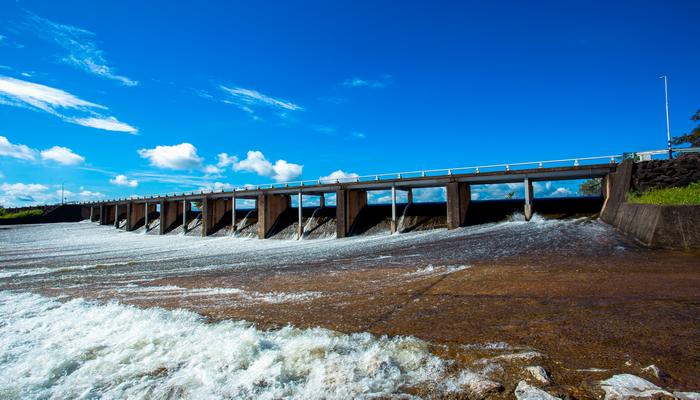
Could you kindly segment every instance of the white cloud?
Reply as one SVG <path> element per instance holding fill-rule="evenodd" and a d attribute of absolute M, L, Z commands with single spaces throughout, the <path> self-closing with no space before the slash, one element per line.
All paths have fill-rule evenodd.
<path fill-rule="evenodd" d="M 302 165 L 290 163 L 284 160 L 277 160 L 273 167 L 274 174 L 272 177 L 275 181 L 279 182 L 283 182 L 290 181 L 302 174 L 303 169 Z"/>
<path fill-rule="evenodd" d="M 254 172 L 261 176 L 270 177 L 278 182 L 289 181 L 301 175 L 303 170 L 303 165 L 290 163 L 284 160 L 277 160 L 274 165 L 270 161 L 266 159 L 262 152 L 258 151 L 248 151 L 246 159 L 235 163 L 233 167 L 234 171 L 241 171 Z"/>
<path fill-rule="evenodd" d="M 82 199 L 86 200 L 91 199 L 97 199 L 104 198 L 105 196 L 106 195 L 100 192 L 95 192 L 82 189 L 78 194 L 81 198 Z"/>
<path fill-rule="evenodd" d="M 103 193 L 91 191 L 81 187 L 79 192 L 75 193 L 67 189 L 62 191 L 60 185 L 49 185 L 33 183 L 29 184 L 21 183 L 5 183 L 0 186 L 0 205 L 6 206 L 26 206 L 44 204 L 53 204 L 61 202 L 61 194 L 67 201 L 97 199 L 106 197 Z"/>
<path fill-rule="evenodd" d="M 53 42 L 69 53 L 60 60 L 87 72 L 108 79 L 117 81 L 126 86 L 137 86 L 138 82 L 127 77 L 116 74 L 113 68 L 108 65 L 103 52 L 94 41 L 95 33 L 73 26 L 60 24 L 38 16 L 29 12 L 25 26 L 31 32 L 44 40 Z"/>
<path fill-rule="evenodd" d="M 199 190 L 209 191 L 213 190 L 214 191 L 223 191 L 221 190 L 227 191 L 233 189 L 233 185 L 226 183 L 218 182 L 214 182 L 213 184 L 201 187 L 200 188 Z"/>
<path fill-rule="evenodd" d="M 135 180 L 129 180 L 126 175 L 121 174 L 119 175 L 118 175 L 114 178 L 109 180 L 110 183 L 116 185 L 120 186 L 137 187 L 138 185 L 138 181 L 134 179 Z"/>
<path fill-rule="evenodd" d="M 256 173 L 261 176 L 267 176 L 271 175 L 272 171 L 272 165 L 265 157 L 262 152 L 258 151 L 248 151 L 246 159 L 235 163 L 233 167 L 235 171 L 241 171 L 252 172 Z"/>
<path fill-rule="evenodd" d="M 203 172 L 207 175 L 217 175 L 221 174 L 222 170 L 218 167 L 215 165 L 207 165 L 203 168 Z"/>
<path fill-rule="evenodd" d="M 4 136 L 0 136 L 0 156 L 4 156 L 9 157 L 26 160 L 34 160 L 36 151 L 32 149 L 25 145 L 19 144 L 14 144 L 10 143 L 8 139 Z"/>
<path fill-rule="evenodd" d="M 69 148 L 57 146 L 53 146 L 52 148 L 45 150 L 40 153 L 42 160 L 51 160 L 63 165 L 75 165 L 83 163 L 86 160 L 81 156 L 75 153 Z"/>
<path fill-rule="evenodd" d="M 379 80 L 363 79 L 357 77 L 348 79 L 342 82 L 343 86 L 352 88 L 363 87 L 374 89 L 384 88 L 385 87 L 393 82 L 393 77 L 390 75 L 382 75 Z"/>
<path fill-rule="evenodd" d="M 347 173 L 341 170 L 337 170 L 326 176 L 323 176 L 319 178 L 323 183 L 336 182 L 354 182 L 359 175 L 355 173 Z"/>
<path fill-rule="evenodd" d="M 112 117 L 99 114 L 96 110 L 107 110 L 107 107 L 83 100 L 74 95 L 62 90 L 39 84 L 0 75 L 0 104 L 43 111 L 60 118 L 67 122 L 104 130 L 136 133 L 137 129 Z"/>
<path fill-rule="evenodd" d="M 284 119 L 288 117 L 290 111 L 302 111 L 303 107 L 289 101 L 271 97 L 261 93 L 255 90 L 238 87 L 231 88 L 220 84 L 219 88 L 226 93 L 227 97 L 221 101 L 224 103 L 234 105 L 251 116 L 255 120 L 261 119 L 256 113 L 256 108 L 265 108 L 279 111 L 277 114 L 278 117 Z"/>
<path fill-rule="evenodd" d="M 304 109 L 300 106 L 288 101 L 274 98 L 263 94 L 255 90 L 237 87 L 235 88 L 231 88 L 221 85 L 220 88 L 232 96 L 232 98 L 242 103 L 250 105 L 263 105 L 291 111 L 297 111 Z"/>
<path fill-rule="evenodd" d="M 366 138 L 366 134 L 362 132 L 359 132 L 355 131 L 357 132 L 352 132 L 352 137 L 356 139 L 364 139 Z"/>
<path fill-rule="evenodd" d="M 224 152 L 217 154 L 217 158 L 218 160 L 216 166 L 220 168 L 225 168 L 229 166 L 234 165 L 238 160 L 237 156 L 233 155 L 234 156 L 230 156 L 226 153 Z"/>
<path fill-rule="evenodd" d="M 79 125 L 105 130 L 112 131 L 132 133 L 133 134 L 137 133 L 137 129 L 125 123 L 119 121 L 113 117 L 89 117 L 87 118 L 75 118 L 71 121 Z"/>
<path fill-rule="evenodd" d="M 157 146 L 152 149 L 139 149 L 138 153 L 141 157 L 149 160 L 151 165 L 156 167 L 165 169 L 184 170 L 192 169 L 200 167 L 202 160 L 197 154 L 196 147 L 187 142 L 171 146 Z"/>

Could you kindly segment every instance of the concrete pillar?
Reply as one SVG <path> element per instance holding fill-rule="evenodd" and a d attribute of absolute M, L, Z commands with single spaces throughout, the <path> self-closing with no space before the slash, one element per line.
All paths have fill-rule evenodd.
<path fill-rule="evenodd" d="M 167 233 L 181 224 L 181 219 L 177 217 L 184 211 L 182 207 L 183 203 L 179 201 L 161 201 L 160 206 L 160 235 Z"/>
<path fill-rule="evenodd" d="M 407 204 L 412 204 L 413 202 L 413 193 L 412 189 L 409 188 L 407 191 Z"/>
<path fill-rule="evenodd" d="M 127 219 L 126 230 L 131 231 L 135 230 L 144 225 L 145 218 L 146 212 L 146 208 L 133 202 L 129 202 L 127 205 Z"/>
<path fill-rule="evenodd" d="M 147 202 L 145 202 L 144 207 L 144 222 L 145 232 L 148 232 L 149 230 L 149 203 Z"/>
<path fill-rule="evenodd" d="M 113 205 L 103 205 L 101 211 L 100 220 L 100 224 L 103 225 L 113 225 L 114 223 L 115 214 L 114 207 Z"/>
<path fill-rule="evenodd" d="M 117 229 L 119 226 L 119 204 L 115 204 L 114 209 L 115 209 L 114 218 L 114 225 Z"/>
<path fill-rule="evenodd" d="M 525 200 L 524 213 L 526 221 L 529 221 L 532 217 L 533 213 L 533 209 L 532 205 L 534 196 L 532 182 L 529 178 L 525 178 L 524 182 Z"/>
<path fill-rule="evenodd" d="M 325 208 L 325 194 L 321 193 L 323 194 L 320 194 L 319 205 L 320 208 Z"/>
<path fill-rule="evenodd" d="M 187 234 L 188 228 L 187 220 L 188 212 L 188 208 L 189 202 L 188 204 L 187 200 L 183 200 L 182 203 L 182 218 L 183 232 Z"/>
<path fill-rule="evenodd" d="M 232 231 L 235 232 L 237 231 L 236 216 L 236 201 L 235 190 L 234 192 L 231 199 L 231 215 Z"/>
<path fill-rule="evenodd" d="M 92 222 L 94 217 L 94 207 L 92 206 L 90 206 L 90 214 L 89 221 Z"/>
<path fill-rule="evenodd" d="M 298 239 L 302 239 L 304 229 L 303 222 L 303 196 L 301 191 L 299 191 L 298 194 L 298 220 L 297 237 Z"/>
<path fill-rule="evenodd" d="M 261 240 L 268 237 L 275 223 L 283 212 L 290 208 L 291 204 L 291 198 L 287 195 L 274 195 L 260 194 L 257 201 L 258 223 L 258 235 Z"/>
<path fill-rule="evenodd" d="M 202 202 L 202 236 L 207 236 L 213 234 L 219 228 L 221 228 L 224 223 L 224 216 L 230 209 L 230 202 L 225 199 L 217 199 L 205 198 Z"/>
<path fill-rule="evenodd" d="M 341 189 L 336 191 L 336 210 L 337 238 L 343 238 L 349 236 L 356 219 L 362 208 L 367 205 L 367 192 L 364 190 L 357 190 Z"/>
<path fill-rule="evenodd" d="M 397 224 L 396 201 L 396 189 L 395 184 L 392 184 L 391 191 L 391 201 L 392 199 L 391 208 L 391 212 L 390 233 L 392 234 L 396 233 L 397 228 Z"/>
<path fill-rule="evenodd" d="M 471 197 L 470 191 L 470 187 L 467 183 L 449 182 L 446 187 L 447 217 L 447 229 L 455 229 L 465 224 L 467 215 L 467 212 Z"/>

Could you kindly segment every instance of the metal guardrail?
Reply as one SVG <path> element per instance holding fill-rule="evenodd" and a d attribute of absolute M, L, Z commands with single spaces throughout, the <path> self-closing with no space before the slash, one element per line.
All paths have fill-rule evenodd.
<path fill-rule="evenodd" d="M 372 182 L 380 182 L 385 180 L 406 179 L 435 176 L 448 176 L 457 173 L 474 173 L 508 171 L 520 169 L 527 167 L 543 168 L 547 166 L 572 166 L 577 167 L 593 161 L 602 161 L 612 164 L 617 163 L 623 159 L 623 155 L 609 155 L 605 156 L 586 157 L 552 160 L 499 164 L 423 170 L 354 176 L 334 179 L 322 179 L 293 181 L 277 183 L 251 184 L 218 190 L 206 190 L 186 192 L 177 192 L 158 194 L 147 196 L 134 196 L 126 198 L 120 198 L 109 200 L 103 200 L 99 202 L 110 201 L 143 200 L 151 198 L 171 197 L 204 194 L 269 189 L 301 187 L 313 185 Z M 673 149 L 673 153 L 700 153 L 700 148 L 680 148 Z M 657 155 L 668 154 L 668 149 L 637 152 L 633 154 L 641 154 Z M 97 201 L 86 201 L 79 204 L 93 203 Z"/>

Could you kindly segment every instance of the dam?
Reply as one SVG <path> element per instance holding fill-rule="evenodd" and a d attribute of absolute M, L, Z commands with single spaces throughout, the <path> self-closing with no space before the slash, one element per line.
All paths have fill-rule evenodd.
<path fill-rule="evenodd" d="M 319 226 L 321 220 L 327 225 L 334 222 L 335 228 L 324 227 L 326 231 L 331 230 L 338 239 L 364 232 L 372 226 L 385 225 L 388 233 L 417 228 L 418 223 L 408 227 L 402 222 L 413 212 L 425 212 L 434 217 L 433 223 L 451 230 L 484 218 L 484 214 L 521 211 L 528 221 L 536 210 L 553 213 L 598 213 L 604 204 L 609 189 L 605 183 L 608 176 L 616 171 L 621 155 L 586 158 L 497 165 L 362 176 L 332 180 L 303 181 L 242 187 L 229 190 L 180 193 L 80 203 L 82 218 L 131 231 L 142 229 L 148 232 L 162 234 L 179 230 L 186 232 L 196 230 L 203 236 L 212 235 L 223 229 L 235 234 L 244 229 L 251 235 L 264 240 L 282 231 L 292 231 L 291 236 L 300 239 L 308 235 Z M 601 194 L 589 199 L 578 198 L 534 199 L 533 182 L 591 179 L 603 179 Z M 475 185 L 509 184 L 522 183 L 524 190 L 524 199 L 505 201 L 489 206 L 472 201 L 471 188 Z M 439 188 L 445 191 L 444 203 L 413 205 L 413 189 Z M 390 204 L 381 206 L 368 204 L 368 191 L 390 191 Z M 305 209 L 302 202 L 309 198 L 318 199 L 319 208 Z M 397 192 L 405 192 L 406 204 L 397 204 Z M 242 209 L 236 205 L 239 200 L 254 205 L 252 209 Z M 326 206 L 326 197 L 335 197 L 335 206 Z M 292 198 L 296 199 L 296 207 L 292 207 Z"/>

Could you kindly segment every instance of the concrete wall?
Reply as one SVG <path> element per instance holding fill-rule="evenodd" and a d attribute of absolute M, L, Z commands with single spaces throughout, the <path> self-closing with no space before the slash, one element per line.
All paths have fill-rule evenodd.
<path fill-rule="evenodd" d="M 353 229 L 353 227 L 360 212 L 367 204 L 367 192 L 363 190 L 350 190 L 343 189 L 336 191 L 336 238 L 342 238 L 347 237 Z"/>
<path fill-rule="evenodd" d="M 257 202 L 258 210 L 258 237 L 261 239 L 267 238 L 272 230 L 279 217 L 291 206 L 291 197 L 287 195 L 260 195 Z"/>
<path fill-rule="evenodd" d="M 202 203 L 202 222 L 203 226 L 202 231 L 202 236 L 207 236 L 212 234 L 227 225 L 231 225 L 231 215 L 232 203 L 230 199 L 214 199 L 206 198 Z"/>
<path fill-rule="evenodd" d="M 163 235 L 182 224 L 182 218 L 183 206 L 182 201 L 162 201 L 160 204 L 160 234 Z"/>
<path fill-rule="evenodd" d="M 624 203 L 619 208 L 615 219 L 613 223 L 617 228 L 626 233 L 634 236 L 642 243 L 647 246 L 657 248 L 684 249 L 700 249 L 700 206 L 664 206 Z"/>
<path fill-rule="evenodd" d="M 601 216 L 601 220 L 618 228 L 623 232 L 633 236 L 646 246 L 657 248 L 684 249 L 700 249 L 700 206 L 683 206 L 667 205 L 663 206 L 627 203 L 626 199 L 631 187 L 634 165 L 631 160 L 627 160 L 620 165 L 615 173 L 609 175 L 606 183 L 606 188 L 608 195 Z"/>
<path fill-rule="evenodd" d="M 447 184 L 446 196 L 447 208 L 447 229 L 455 229 L 465 224 L 467 215 L 467 212 L 471 197 L 469 184 L 453 182 Z"/>

